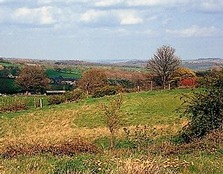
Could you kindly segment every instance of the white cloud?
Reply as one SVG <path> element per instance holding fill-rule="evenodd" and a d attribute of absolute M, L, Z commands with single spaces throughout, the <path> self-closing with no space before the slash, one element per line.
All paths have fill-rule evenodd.
<path fill-rule="evenodd" d="M 82 14 L 80 19 L 82 22 L 89 23 L 93 23 L 98 22 L 100 25 L 100 22 L 106 23 L 110 23 L 116 25 L 118 24 L 123 25 L 134 25 L 143 23 L 144 20 L 138 15 L 137 11 L 133 10 L 112 10 L 108 11 L 98 10 L 90 10 Z"/>
<path fill-rule="evenodd" d="M 95 10 L 90 10 L 88 11 L 81 15 L 81 16 L 80 20 L 87 23 L 95 22 L 99 20 L 99 18 L 106 16 L 106 12 L 105 11 Z"/>
<path fill-rule="evenodd" d="M 205 0 L 201 1 L 199 5 L 202 10 L 206 11 L 215 12 L 219 11 L 223 11 L 223 1 L 221 0 Z"/>
<path fill-rule="evenodd" d="M 61 12 L 60 11 L 59 9 L 48 6 L 42 6 L 44 7 L 36 8 L 28 8 L 24 7 L 16 9 L 13 15 L 14 20 L 19 23 L 24 23 L 38 25 L 50 25 L 55 24 L 57 20 L 56 19 L 55 15 L 58 15 L 56 14 Z"/>
<path fill-rule="evenodd" d="M 95 1 L 95 5 L 98 7 L 107 7 L 117 5 L 123 3 L 124 0 L 100 0 L 96 2 Z"/>
<path fill-rule="evenodd" d="M 123 25 L 131 25 L 142 24 L 144 20 L 139 16 L 138 15 L 136 11 L 130 10 L 121 10 L 123 11 L 118 11 L 117 14 L 118 18 L 119 16 L 120 24 Z"/>
<path fill-rule="evenodd" d="M 213 26 L 209 27 L 201 27 L 194 25 L 192 27 L 180 30 L 166 30 L 167 33 L 180 37 L 209 37 L 218 35 L 223 32 L 219 29 Z"/>
<path fill-rule="evenodd" d="M 187 3 L 190 0 L 126 0 L 126 4 L 130 6 L 151 6 L 166 5 L 174 5 Z"/>

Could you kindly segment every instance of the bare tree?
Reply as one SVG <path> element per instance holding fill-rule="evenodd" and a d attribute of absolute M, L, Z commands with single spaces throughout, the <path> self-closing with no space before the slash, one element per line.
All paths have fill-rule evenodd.
<path fill-rule="evenodd" d="M 175 55 L 175 49 L 169 46 L 164 45 L 164 46 L 161 47 L 157 49 L 157 51 L 149 61 L 147 66 L 150 71 L 156 76 L 161 83 L 163 87 L 164 90 L 166 85 L 166 84 L 170 83 L 171 79 L 172 81 L 172 76 L 175 70 L 179 67 L 180 63 L 181 63 L 180 58 Z"/>

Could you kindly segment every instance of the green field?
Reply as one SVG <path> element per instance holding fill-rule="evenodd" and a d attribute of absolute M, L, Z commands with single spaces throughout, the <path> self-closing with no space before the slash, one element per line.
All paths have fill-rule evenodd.
<path fill-rule="evenodd" d="M 167 144 L 177 142 L 174 138 L 187 122 L 187 118 L 181 118 L 179 113 L 175 110 L 180 107 L 182 102 L 180 99 L 183 94 L 191 94 L 191 90 L 171 90 L 169 91 L 159 91 L 136 93 L 123 94 L 123 104 L 120 112 L 121 122 L 121 126 L 119 130 L 116 134 L 116 146 L 114 150 L 109 150 L 109 140 L 110 134 L 104 122 L 100 105 L 103 103 L 108 104 L 114 97 L 105 97 L 97 99 L 88 98 L 76 103 L 71 103 L 45 107 L 42 109 L 33 109 L 16 113 L 0 114 L 0 149 L 1 155 L 8 148 L 19 148 L 21 153 L 26 147 L 53 147 L 54 144 L 58 151 L 61 142 L 69 142 L 75 139 L 82 139 L 90 143 L 99 148 L 99 152 L 81 152 L 74 155 L 56 155 L 52 153 L 21 154 L 6 158 L 3 154 L 0 158 L 0 173 L 101 173 L 141 173 L 146 171 L 149 173 L 178 173 L 189 174 L 193 173 L 208 174 L 223 173 L 223 150 L 219 148 L 217 151 L 199 150 L 194 146 L 184 151 L 176 150 L 176 153 L 169 154 L 162 151 L 172 150 L 172 146 Z M 147 138 L 149 137 L 149 144 L 140 150 L 133 148 L 131 143 L 127 140 L 123 128 L 126 128 L 134 132 L 138 124 L 142 128 L 146 124 Z M 144 142 L 143 140 L 136 139 L 137 141 Z M 29 148 L 26 149 L 29 153 Z"/>
<path fill-rule="evenodd" d="M 64 78 L 75 78 L 79 79 L 81 76 L 81 71 L 82 70 L 78 69 L 74 68 L 76 69 L 71 69 L 71 71 L 57 71 L 54 69 L 48 69 L 47 68 L 46 73 L 49 78 L 53 78 L 61 76 Z"/>

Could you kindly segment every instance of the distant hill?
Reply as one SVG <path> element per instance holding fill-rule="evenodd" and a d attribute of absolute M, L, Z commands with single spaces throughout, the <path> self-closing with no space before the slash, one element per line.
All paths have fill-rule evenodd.
<path fill-rule="evenodd" d="M 223 58 L 198 58 L 200 59 L 191 60 L 187 60 L 183 61 L 183 66 L 187 67 L 194 70 L 205 70 L 218 66 L 222 66 L 223 64 Z"/>
<path fill-rule="evenodd" d="M 220 66 L 223 65 L 223 58 L 198 58 L 200 59 L 188 60 L 183 60 L 182 63 L 183 66 L 194 70 L 206 70 L 212 68 L 216 66 Z M 134 60 L 130 61 L 114 63 L 117 66 L 137 67 L 146 67 L 148 61 L 137 60 Z"/>
<path fill-rule="evenodd" d="M 92 61 L 72 60 L 45 60 L 31 59 L 11 58 L 0 58 L 6 60 L 12 63 L 30 64 L 30 63 L 46 65 L 51 66 L 57 65 L 72 66 L 80 65 L 83 66 L 107 66 L 124 67 L 128 67 L 145 68 L 148 62 L 148 60 L 130 60 L 126 61 L 122 60 L 121 62 L 120 60 L 114 61 L 116 60 L 110 61 L 98 61 L 90 62 Z M 214 67 L 223 65 L 223 58 L 198 58 L 200 59 L 184 60 L 182 61 L 182 65 L 185 67 L 195 70 L 206 70 L 211 68 Z"/>

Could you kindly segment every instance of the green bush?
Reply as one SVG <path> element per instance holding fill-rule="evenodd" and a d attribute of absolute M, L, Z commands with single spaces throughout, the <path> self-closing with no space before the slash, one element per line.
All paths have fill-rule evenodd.
<path fill-rule="evenodd" d="M 207 83 L 207 85 L 206 89 L 201 92 L 197 93 L 194 93 L 194 95 L 189 97 L 184 101 L 186 105 L 185 109 L 183 113 L 188 116 L 189 116 L 189 122 L 186 127 L 184 127 L 183 131 L 182 136 L 185 141 L 189 141 L 193 139 L 193 138 L 202 137 L 211 131 L 217 129 L 221 128 L 223 125 L 223 72 L 218 74 L 219 75 L 211 79 L 211 83 Z"/>
<path fill-rule="evenodd" d="M 97 98 L 102 97 L 108 95 L 113 95 L 117 94 L 121 91 L 120 87 L 114 86 L 106 86 L 102 88 L 100 88 L 96 90 L 95 91 L 92 96 L 93 98 Z"/>
<path fill-rule="evenodd" d="M 83 91 L 78 89 L 76 89 L 76 90 L 68 92 L 64 93 L 66 94 L 60 95 L 53 95 L 48 97 L 48 104 L 51 105 L 55 104 L 59 104 L 67 102 L 79 101 L 80 99 L 84 98 L 85 95 Z"/>
<path fill-rule="evenodd" d="M 66 100 L 69 102 L 77 101 L 84 98 L 85 94 L 84 91 L 80 90 L 81 89 L 77 89 L 73 91 L 71 91 L 66 93 L 65 96 Z"/>
<path fill-rule="evenodd" d="M 48 99 L 48 104 L 51 105 L 64 103 L 66 100 L 66 99 L 65 95 L 51 95 L 53 96 L 49 96 Z"/>

